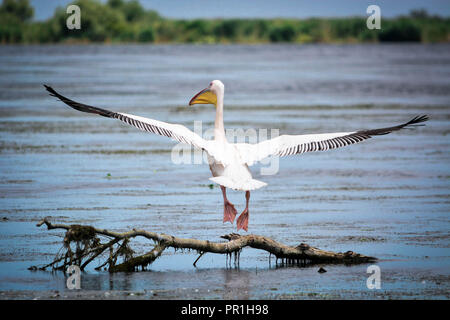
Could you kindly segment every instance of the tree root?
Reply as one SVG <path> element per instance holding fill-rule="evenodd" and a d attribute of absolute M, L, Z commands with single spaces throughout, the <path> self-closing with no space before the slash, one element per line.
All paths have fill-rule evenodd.
<path fill-rule="evenodd" d="M 91 226 L 53 224 L 45 218 L 38 223 L 38 227 L 45 224 L 48 230 L 55 229 L 67 229 L 63 244 L 63 254 L 58 253 L 52 263 L 39 267 L 33 266 L 28 269 L 33 270 L 46 270 L 49 266 L 54 270 L 65 270 L 69 265 L 76 264 L 83 270 L 86 266 L 97 258 L 109 253 L 105 261 L 95 269 L 104 268 L 111 272 L 126 272 L 135 271 L 140 268 L 143 270 L 160 256 L 166 248 L 171 247 L 175 249 L 191 249 L 199 252 L 199 256 L 192 265 L 196 266 L 199 259 L 206 253 L 227 254 L 227 262 L 231 260 L 231 254 L 234 254 L 235 267 L 239 265 L 239 257 L 241 250 L 245 247 L 255 248 L 269 252 L 269 261 L 272 254 L 276 257 L 276 264 L 280 258 L 282 265 L 302 265 L 322 263 L 337 264 L 335 263 L 354 264 L 373 262 L 378 259 L 349 251 L 344 253 L 327 251 L 316 248 L 303 243 L 296 246 L 289 246 L 266 237 L 252 234 L 246 235 L 241 235 L 234 233 L 222 236 L 228 242 L 212 242 L 205 240 L 179 238 L 166 234 L 134 229 L 130 231 L 122 233 L 95 228 Z M 130 238 L 139 237 L 144 237 L 155 242 L 152 250 L 142 255 L 134 256 L 135 252 L 129 246 Z M 102 243 L 99 236 L 109 238 L 108 242 Z"/>

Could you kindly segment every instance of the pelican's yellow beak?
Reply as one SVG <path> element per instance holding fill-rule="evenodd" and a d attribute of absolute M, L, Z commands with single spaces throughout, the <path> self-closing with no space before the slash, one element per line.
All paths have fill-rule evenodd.
<path fill-rule="evenodd" d="M 217 98 L 216 94 L 212 92 L 209 88 L 206 88 L 198 93 L 190 100 L 189 105 L 200 104 L 212 104 L 216 106 L 217 102 Z"/>

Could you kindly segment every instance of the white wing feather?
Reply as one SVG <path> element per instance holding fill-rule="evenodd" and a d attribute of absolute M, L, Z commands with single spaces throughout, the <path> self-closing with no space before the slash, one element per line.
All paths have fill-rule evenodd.
<path fill-rule="evenodd" d="M 349 138 L 357 132 L 339 132 L 337 133 L 330 133 L 303 135 L 284 135 L 255 144 L 239 143 L 235 145 L 241 156 L 242 161 L 248 165 L 252 165 L 270 156 L 280 156 L 280 157 L 289 155 L 315 151 L 322 151 L 343 146 L 362 141 L 368 137 L 364 136 Z"/>

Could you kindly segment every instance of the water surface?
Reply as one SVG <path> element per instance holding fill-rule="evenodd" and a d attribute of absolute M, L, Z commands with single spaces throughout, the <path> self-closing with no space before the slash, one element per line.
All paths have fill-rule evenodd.
<path fill-rule="evenodd" d="M 210 106 L 187 107 L 188 99 L 215 78 L 225 83 L 225 124 L 227 128 L 279 129 L 280 133 L 298 134 L 346 131 L 389 126 L 408 120 L 414 115 L 426 113 L 432 118 L 425 127 L 397 132 L 342 149 L 282 158 L 278 175 L 262 176 L 258 166 L 252 168 L 255 177 L 270 185 L 251 194 L 249 232 L 264 235 L 293 246 L 303 242 L 328 250 L 357 252 L 378 257 L 382 275 L 382 290 L 369 290 L 366 285 L 367 266 L 325 266 L 327 273 L 317 274 L 318 266 L 277 268 L 265 252 L 250 249 L 242 251 L 239 269 L 227 268 L 225 256 L 207 254 L 193 268 L 196 254 L 168 251 L 146 271 L 134 274 L 111 274 L 90 270 L 83 274 L 81 297 L 222 298 L 295 298 L 445 298 L 449 297 L 450 244 L 449 237 L 449 191 L 450 45 L 346 45 L 168 46 L 0 46 L 0 271 L 0 297 L 41 298 L 75 296 L 65 288 L 64 274 L 27 271 L 30 265 L 48 263 L 60 248 L 63 232 L 35 227 L 38 221 L 47 215 L 53 222 L 89 224 L 118 231 L 140 228 L 179 236 L 220 241 L 220 235 L 236 231 L 234 226 L 222 223 L 222 197 L 219 187 L 210 188 L 210 172 L 206 165 L 175 165 L 170 160 L 171 149 L 175 144 L 165 138 L 148 134 L 114 120 L 80 113 L 63 105 L 45 92 L 41 84 L 49 84 L 66 96 L 92 105 L 185 125 L 192 129 L 195 121 L 202 121 L 204 131 L 213 126 L 214 108 Z M 242 192 L 229 191 L 229 198 L 240 212 L 246 201 Z M 152 248 L 147 241 L 141 239 L 131 242 L 139 253 Z"/>

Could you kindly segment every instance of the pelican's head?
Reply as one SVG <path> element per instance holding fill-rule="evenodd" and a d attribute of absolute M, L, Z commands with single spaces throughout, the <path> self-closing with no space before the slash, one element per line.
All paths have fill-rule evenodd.
<path fill-rule="evenodd" d="M 213 104 L 217 107 L 217 97 L 219 96 L 223 97 L 224 91 L 224 84 L 219 80 L 213 80 L 209 85 L 209 86 L 198 93 L 190 100 L 189 105 L 200 104 Z"/>

